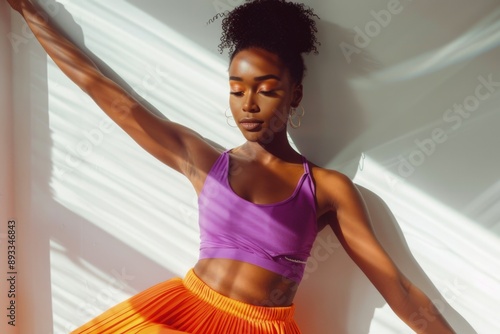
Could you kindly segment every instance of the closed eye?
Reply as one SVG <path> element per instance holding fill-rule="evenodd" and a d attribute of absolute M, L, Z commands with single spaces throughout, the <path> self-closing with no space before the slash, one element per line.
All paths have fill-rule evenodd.
<path fill-rule="evenodd" d="M 262 91 L 262 89 L 259 93 L 265 96 L 276 96 L 276 91 L 272 90 L 268 91 Z"/>
<path fill-rule="evenodd" d="M 236 96 L 240 97 L 243 96 L 243 92 L 233 91 L 231 91 L 230 94 Z"/>

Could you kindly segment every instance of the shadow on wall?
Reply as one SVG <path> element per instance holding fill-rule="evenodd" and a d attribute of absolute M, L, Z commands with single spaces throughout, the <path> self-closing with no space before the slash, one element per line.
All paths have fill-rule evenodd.
<path fill-rule="evenodd" d="M 343 53 L 339 47 L 341 43 L 354 40 L 355 34 L 349 30 L 327 21 L 319 21 L 318 33 L 318 40 L 322 42 L 318 55 L 309 55 L 305 57 L 307 72 L 304 81 L 304 99 L 302 104 L 307 106 L 307 113 L 303 120 L 303 124 L 299 130 L 290 130 L 292 138 L 298 149 L 316 164 L 320 166 L 338 169 L 352 178 L 355 174 L 359 158 L 365 147 L 359 146 L 347 151 L 348 147 L 360 137 L 367 129 L 369 125 L 366 120 L 367 111 L 360 106 L 349 84 L 350 79 L 368 74 L 380 68 L 380 64 L 364 49 L 357 49 L 357 53 L 346 47 Z"/>
<path fill-rule="evenodd" d="M 349 257 L 330 228 L 325 228 L 319 235 L 313 248 L 312 255 L 306 268 L 306 274 L 296 297 L 297 311 L 297 320 L 305 334 L 320 333 L 368 333 L 374 315 L 375 309 L 384 306 L 386 302 L 362 272 Z M 442 312 L 446 313 L 446 318 L 453 328 L 460 329 L 461 334 L 472 334 L 477 333 L 465 319 L 452 308 L 439 292 L 414 258 L 409 249 L 397 221 L 387 206 L 380 197 L 364 187 L 358 186 L 370 213 L 373 228 L 380 242 L 404 274 L 420 288 L 424 291 Z M 421 328 L 426 327 L 427 319 L 421 314 L 416 314 L 412 319 Z"/>

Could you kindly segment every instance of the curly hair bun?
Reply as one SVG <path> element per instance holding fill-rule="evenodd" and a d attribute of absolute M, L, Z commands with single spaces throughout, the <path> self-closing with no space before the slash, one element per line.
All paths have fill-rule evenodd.
<path fill-rule="evenodd" d="M 288 2 L 284 0 L 246 0 L 248 2 L 232 10 L 222 23 L 223 32 L 219 49 L 221 53 L 227 48 L 232 55 L 235 51 L 254 46 L 263 48 L 279 54 L 292 53 L 298 54 L 314 52 L 318 53 L 316 46 L 320 44 L 316 39 L 317 28 L 314 18 L 319 18 L 311 9 L 303 4 Z"/>

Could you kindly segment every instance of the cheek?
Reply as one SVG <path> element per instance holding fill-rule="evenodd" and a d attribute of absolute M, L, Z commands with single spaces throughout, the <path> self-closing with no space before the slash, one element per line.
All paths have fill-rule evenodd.
<path fill-rule="evenodd" d="M 288 121 L 288 116 L 286 113 L 280 112 L 275 112 L 273 116 L 269 121 L 267 125 L 268 129 L 273 133 L 277 133 L 283 131 L 286 127 L 286 125 Z"/>
<path fill-rule="evenodd" d="M 229 106 L 233 114 L 238 111 L 241 110 L 241 102 L 237 99 L 231 98 L 230 96 L 229 102 Z"/>
<path fill-rule="evenodd" d="M 288 117 L 289 109 L 289 104 L 284 101 L 282 101 L 282 102 L 275 105 L 273 109 L 277 117 L 281 119 Z"/>

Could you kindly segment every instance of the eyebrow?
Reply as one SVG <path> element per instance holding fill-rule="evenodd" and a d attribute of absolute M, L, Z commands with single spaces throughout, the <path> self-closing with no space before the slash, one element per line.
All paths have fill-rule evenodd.
<path fill-rule="evenodd" d="M 272 74 L 270 74 L 266 75 L 257 77 L 254 78 L 254 81 L 262 81 L 270 79 L 274 79 L 278 81 L 281 81 L 281 78 L 277 76 Z M 229 80 L 239 81 L 243 81 L 242 77 L 230 76 Z"/>

